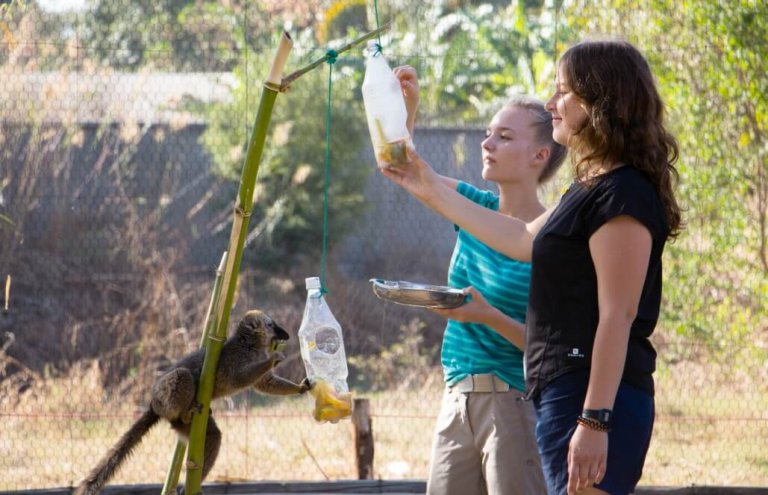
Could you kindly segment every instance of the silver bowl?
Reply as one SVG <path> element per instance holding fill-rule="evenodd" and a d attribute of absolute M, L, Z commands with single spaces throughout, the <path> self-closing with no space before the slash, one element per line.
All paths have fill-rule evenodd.
<path fill-rule="evenodd" d="M 381 299 L 403 305 L 430 308 L 452 309 L 464 304 L 467 296 L 462 290 L 444 286 L 429 285 L 402 281 L 389 281 L 375 278 L 370 280 L 374 294 Z"/>

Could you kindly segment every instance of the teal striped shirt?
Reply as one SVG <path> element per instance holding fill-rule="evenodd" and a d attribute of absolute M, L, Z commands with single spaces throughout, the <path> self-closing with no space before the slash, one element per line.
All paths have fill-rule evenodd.
<path fill-rule="evenodd" d="M 458 234 L 448 273 L 448 285 L 457 288 L 474 287 L 487 299 L 490 304 L 518 322 L 524 323 L 527 308 L 530 276 L 530 264 L 512 259 L 488 247 L 473 236 L 457 227 Z M 481 324 L 460 322 L 448 320 L 443 339 L 441 358 L 446 383 L 451 386 L 471 374 L 494 373 L 512 387 L 525 392 L 523 365 L 523 352 L 491 328 Z M 461 181 L 456 188 L 458 192 L 479 205 L 497 211 L 499 206 L 499 197 L 491 191 L 483 191 Z"/>

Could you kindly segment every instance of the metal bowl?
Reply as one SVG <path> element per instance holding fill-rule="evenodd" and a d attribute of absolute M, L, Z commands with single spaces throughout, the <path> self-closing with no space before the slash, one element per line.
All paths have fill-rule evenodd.
<path fill-rule="evenodd" d="M 403 305 L 430 308 L 452 309 L 464 304 L 466 297 L 462 290 L 444 286 L 429 285 L 402 281 L 389 281 L 375 278 L 370 280 L 374 294 L 381 299 Z"/>

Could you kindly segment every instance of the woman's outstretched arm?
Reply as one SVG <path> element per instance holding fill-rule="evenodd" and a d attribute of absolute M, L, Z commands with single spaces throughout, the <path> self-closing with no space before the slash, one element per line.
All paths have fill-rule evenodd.
<path fill-rule="evenodd" d="M 548 210 L 534 220 L 528 223 L 485 208 L 471 201 L 460 194 L 452 187 L 425 161 L 414 150 L 409 150 L 410 162 L 405 168 L 382 168 L 382 173 L 422 202 L 427 206 L 492 248 L 512 258 L 522 261 L 530 261 L 533 239 L 554 209 Z"/>

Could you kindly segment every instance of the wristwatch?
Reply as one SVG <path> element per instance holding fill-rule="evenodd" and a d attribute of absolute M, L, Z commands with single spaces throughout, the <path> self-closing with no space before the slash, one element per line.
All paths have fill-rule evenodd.
<path fill-rule="evenodd" d="M 581 414 L 581 417 L 587 419 L 594 420 L 607 426 L 611 425 L 612 415 L 612 411 L 609 409 L 584 409 Z"/>

